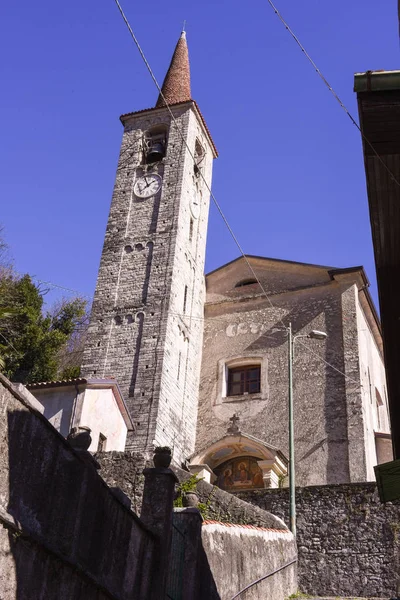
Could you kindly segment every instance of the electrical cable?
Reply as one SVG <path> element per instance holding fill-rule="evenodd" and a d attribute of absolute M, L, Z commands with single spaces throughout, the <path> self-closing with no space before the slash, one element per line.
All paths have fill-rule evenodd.
<path fill-rule="evenodd" d="M 359 387 L 364 388 L 363 384 L 359 381 L 357 381 L 349 376 L 329 362 L 320 355 L 311 349 L 308 345 L 303 342 L 299 341 L 301 340 L 296 340 L 296 343 L 301 345 L 305 348 L 312 354 L 327 365 L 328 366 L 337 372 L 342 375 L 347 379 L 355 384 Z"/>
<path fill-rule="evenodd" d="M 391 178 L 400 187 L 400 182 L 393 173 L 375 149 L 373 145 L 369 140 L 362 130 L 360 126 L 345 105 L 316 64 L 299 39 L 282 16 L 280 12 L 271 0 L 267 0 L 267 1 L 286 29 L 292 37 L 325 85 L 344 111 L 352 123 L 357 128 L 363 139 L 371 149 Z M 128 28 L 130 27 L 120 5 L 119 6 L 120 11 L 123 16 Z M 140 53 L 144 56 L 140 48 Z M 135 43 L 139 46 L 135 39 Z M 152 78 L 156 82 L 155 77 Z"/>
<path fill-rule="evenodd" d="M 393 181 L 400 187 L 400 183 L 381 157 L 375 149 L 373 145 L 364 134 L 360 126 L 327 80 L 298 38 L 288 24 L 284 19 L 279 11 L 271 0 L 267 0 L 267 1 L 292 37 L 323 82 L 349 118 L 354 126 L 358 129 L 363 139 L 368 145 L 390 176 Z"/>
<path fill-rule="evenodd" d="M 136 46 L 161 97 L 182 140 L 195 165 L 195 157 L 185 138 L 181 129 L 164 95 L 160 86 L 132 29 L 126 17 L 119 1 L 120 0 L 114 0 L 125 23 Z M 198 172 L 214 203 L 231 236 L 240 252 L 253 276 L 256 280 L 272 308 L 274 307 L 268 295 L 253 269 L 238 240 L 227 220 L 214 194 L 200 169 Z"/>
<path fill-rule="evenodd" d="M 301 49 L 318 74 L 344 110 L 352 122 L 360 132 L 363 138 L 370 146 L 378 158 L 389 173 L 393 180 L 400 186 L 400 184 L 377 153 L 357 123 L 312 59 L 294 33 L 283 18 L 271 0 L 267 0 L 275 12 Z M 190 148 L 169 105 L 166 100 L 161 88 L 131 27 L 118 0 L 114 0 L 122 17 L 154 83 L 155 84 L 177 130 L 192 159 L 195 164 L 195 157 Z M 213 201 L 223 221 L 236 245 L 248 268 L 257 282 L 269 304 L 272 309 L 276 308 L 254 270 L 242 248 L 225 215 L 213 192 L 207 182 L 203 174 L 200 169 L 199 174 Z M 327 365 L 351 381 L 359 385 L 360 384 L 338 369 L 303 343 L 298 342 Z M 48 281 L 41 280 L 35 276 L 31 276 L 31 278 L 41 283 L 55 288 L 82 296 L 77 290 L 58 285 Z M 278 318 L 286 332 L 287 327 L 281 318 Z M 205 320 L 203 317 L 190 317 L 194 319 Z M 91 299 L 94 297 L 84 294 L 83 297 Z M 172 313 L 181 316 L 185 316 L 178 313 Z M 123 151 L 125 152 L 130 148 L 127 148 Z M 224 319 L 218 319 L 224 322 Z"/>
<path fill-rule="evenodd" d="M 119 0 L 114 0 L 134 42 L 159 93 L 184 144 L 195 165 L 195 157 L 190 148 L 178 124 L 157 80 L 145 55 L 138 41 L 120 4 Z M 272 302 L 264 287 L 257 276 L 224 214 L 213 192 L 200 169 L 199 174 L 209 193 L 222 219 L 254 278 L 255 278 L 272 309 L 276 308 Z M 273 7 L 276 13 L 290 32 L 319 73 L 330 90 L 334 93 L 330 86 L 298 40 L 294 34 L 270 0 L 267 0 Z M 317 355 L 321 360 L 348 379 L 348 376 L 329 363 L 324 358 Z M 338 97 L 340 103 L 347 112 L 348 115 L 362 134 L 358 125 L 347 110 Z M 279 320 L 285 330 L 288 331 L 287 327 L 279 316 Z M 395 181 L 400 185 L 394 177 L 389 171 Z"/>
<path fill-rule="evenodd" d="M 309 348 L 310 347 L 298 340 L 295 341 L 299 343 L 307 349 L 311 353 L 318 358 L 327 365 L 350 381 L 351 381 L 361 387 L 364 386 L 358 382 L 350 377 L 325 359 L 321 356 Z M 197 320 L 211 322 L 219 321 L 225 324 L 228 323 L 226 319 L 215 317 L 198 317 L 190 316 L 180 313 L 175 312 L 171 312 L 170 314 L 184 318 L 194 319 Z M 55 288 L 74 293 L 81 297 L 86 297 L 92 300 L 93 296 L 85 295 L 76 290 L 55 284 L 49 281 L 42 281 L 35 277 L 31 277 L 41 283 L 45 283 L 50 286 Z M 287 331 L 287 327 L 284 325 L 282 320 L 280 320 L 283 325 L 284 330 Z M 76 353 L 80 352 L 79 350 L 77 351 L 73 351 L 70 353 Z M 276 307 L 272 305 L 272 309 Z M 15 348 L 13 349 L 18 352 Z"/>
<path fill-rule="evenodd" d="M 71 293 L 73 293 L 80 297 L 87 298 L 92 301 L 93 297 L 94 296 L 90 295 L 84 294 L 74 289 L 65 287 L 54 283 L 49 281 L 42 280 L 35 276 L 31 275 L 29 275 L 30 279 L 32 279 L 38 282 L 39 283 Z M 21 276 L 25 276 L 27 274 L 20 273 L 22 272 L 15 271 L 15 273 Z"/>

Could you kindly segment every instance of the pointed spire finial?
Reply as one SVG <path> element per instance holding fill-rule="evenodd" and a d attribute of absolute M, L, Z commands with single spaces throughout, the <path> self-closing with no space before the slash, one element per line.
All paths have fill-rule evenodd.
<path fill-rule="evenodd" d="M 186 20 L 184 20 L 181 34 L 182 37 L 182 34 L 186 34 L 186 29 L 185 31 L 186 24 Z"/>
<path fill-rule="evenodd" d="M 165 102 L 160 93 L 156 104 L 156 108 L 164 106 L 167 102 L 168 105 L 191 100 L 190 73 L 188 50 L 185 31 L 186 21 L 185 21 L 183 30 L 177 44 L 167 73 L 162 86 L 162 93 L 165 99 Z"/>

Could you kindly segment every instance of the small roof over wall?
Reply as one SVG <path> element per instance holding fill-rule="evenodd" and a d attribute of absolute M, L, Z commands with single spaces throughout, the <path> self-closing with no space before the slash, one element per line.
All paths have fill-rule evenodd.
<path fill-rule="evenodd" d="M 288 460 L 284 454 L 277 448 L 262 441 L 248 434 L 239 432 L 228 434 L 217 440 L 190 457 L 190 465 L 206 464 L 212 469 L 231 459 L 248 456 L 257 458 L 259 460 L 272 460 L 282 464 L 282 466 L 287 470 Z"/>

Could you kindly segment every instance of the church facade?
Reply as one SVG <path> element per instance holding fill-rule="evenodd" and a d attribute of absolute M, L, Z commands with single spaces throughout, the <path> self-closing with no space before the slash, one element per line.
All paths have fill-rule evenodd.
<path fill-rule="evenodd" d="M 342 269 L 259 257 L 248 256 L 239 258 L 207 275 L 204 336 L 195 455 L 190 458 L 194 464 L 206 463 L 213 469 L 221 470 L 221 461 L 237 461 L 245 456 L 257 456 L 264 474 L 264 483 L 278 485 L 277 479 L 284 480 L 284 472 L 280 460 L 267 464 L 272 458 L 253 442 L 245 439 L 247 434 L 288 456 L 288 326 L 292 328 L 294 343 L 293 369 L 296 484 L 300 486 L 375 480 L 373 466 L 390 459 L 391 453 L 385 377 L 380 326 L 368 289 L 368 280 L 362 267 Z M 234 416 L 243 438 L 240 443 L 236 434 L 227 435 L 226 426 Z M 312 338 L 311 332 L 323 332 L 322 339 Z M 237 479 L 231 489 L 244 487 Z M 252 278 L 247 261 L 259 280 Z"/>
<path fill-rule="evenodd" d="M 171 446 L 174 461 L 229 490 L 283 485 L 287 474 L 288 438 L 288 326 L 292 327 L 295 338 L 294 374 L 296 483 L 302 485 L 374 480 L 373 465 L 390 458 L 390 439 L 380 325 L 368 291 L 368 282 L 362 267 L 343 269 L 250 256 L 240 258 L 203 277 L 213 160 L 218 154 L 200 109 L 191 97 L 189 61 L 185 33 L 181 34 L 155 107 L 123 115 L 123 138 L 82 367 L 82 377 L 93 379 L 116 378 L 133 424 L 125 449 L 150 456 L 155 446 Z M 324 331 L 323 340 L 308 337 L 312 330 Z"/>

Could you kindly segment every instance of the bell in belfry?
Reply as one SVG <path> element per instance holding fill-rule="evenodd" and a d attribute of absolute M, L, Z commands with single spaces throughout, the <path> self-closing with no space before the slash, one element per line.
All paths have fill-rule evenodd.
<path fill-rule="evenodd" d="M 148 147 L 146 158 L 146 163 L 151 163 L 159 161 L 163 158 L 165 153 L 164 144 L 160 141 L 151 141 Z"/>

